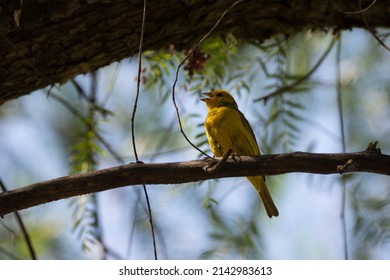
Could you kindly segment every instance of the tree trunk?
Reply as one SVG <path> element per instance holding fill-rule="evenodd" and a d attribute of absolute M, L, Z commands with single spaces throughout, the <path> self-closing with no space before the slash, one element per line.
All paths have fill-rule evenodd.
<path fill-rule="evenodd" d="M 6 101 L 56 83 L 63 83 L 78 74 L 85 73 L 135 54 L 138 50 L 143 6 L 143 1 L 106 0 L 72 1 L 31 0 L 27 1 L 13 0 L 0 1 L 0 105 Z M 291 35 L 308 28 L 320 30 L 343 30 L 358 27 L 372 28 L 390 26 L 389 15 L 390 0 L 377 1 L 366 10 L 361 10 L 372 3 L 372 1 L 345 0 L 341 1 L 305 0 L 249 0 L 242 1 L 233 7 L 219 24 L 213 35 L 233 34 L 239 39 L 262 41 L 275 34 Z M 171 1 L 147 1 L 144 50 L 160 49 L 172 46 L 179 50 L 188 49 L 203 36 L 217 21 L 225 10 L 233 3 L 238 2 L 231 0 L 215 0 L 183 1 L 173 0 Z M 347 12 L 362 11 L 357 13 Z"/>

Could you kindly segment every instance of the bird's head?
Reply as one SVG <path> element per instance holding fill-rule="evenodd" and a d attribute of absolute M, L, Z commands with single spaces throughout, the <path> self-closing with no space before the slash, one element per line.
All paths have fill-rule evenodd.
<path fill-rule="evenodd" d="M 234 99 L 227 91 L 223 90 L 215 90 L 211 92 L 202 93 L 207 96 L 207 98 L 203 98 L 200 100 L 205 102 L 209 110 L 214 108 L 221 107 L 227 107 L 231 108 L 238 109 L 238 105 Z"/>

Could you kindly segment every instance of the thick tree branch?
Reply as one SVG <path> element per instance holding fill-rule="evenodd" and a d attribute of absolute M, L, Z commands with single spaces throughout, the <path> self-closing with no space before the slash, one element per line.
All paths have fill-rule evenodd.
<path fill-rule="evenodd" d="M 359 172 L 366 172 L 390 175 L 390 156 L 381 154 L 380 150 L 375 148 L 375 143 L 369 146 L 365 151 L 354 153 L 330 154 L 320 154 L 297 152 L 285 154 L 265 155 L 257 157 L 243 157 L 228 160 L 215 172 L 205 172 L 214 159 L 197 160 L 185 162 L 141 164 L 128 164 L 116 167 L 75 175 L 64 177 L 37 183 L 0 194 L 0 216 L 19 210 L 61 199 L 130 185 L 149 184 L 175 184 L 193 182 L 204 180 L 228 177 L 236 177 L 254 175 L 274 175 L 295 172 L 322 174 L 329 174 Z"/>
<path fill-rule="evenodd" d="M 92 71 L 113 62 L 135 54 L 138 47 L 143 5 L 141 1 L 109 0 L 81 1 L 65 1 L 35 0 L 23 1 L 5 0 L 0 2 L 0 104 L 6 101 L 52 84 L 65 82 L 76 75 Z M 213 35 L 234 34 L 238 39 L 262 41 L 276 34 L 292 35 L 305 29 L 330 30 L 346 30 L 357 27 L 367 28 L 367 23 L 371 30 L 380 27 L 390 27 L 388 10 L 390 0 L 378 1 L 363 12 L 359 5 L 360 1 L 363 7 L 367 7 L 372 1 L 343 0 L 339 1 L 295 0 L 287 1 L 247 0 L 234 7 L 218 26 Z M 189 49 L 214 25 L 221 15 L 235 0 L 222 0 L 210 1 L 206 0 L 192 1 L 171 0 L 168 4 L 164 1 L 151 1 L 146 12 L 144 50 L 160 49 L 172 46 L 179 50 Z M 354 11 L 362 11 L 359 13 L 349 13 Z"/>

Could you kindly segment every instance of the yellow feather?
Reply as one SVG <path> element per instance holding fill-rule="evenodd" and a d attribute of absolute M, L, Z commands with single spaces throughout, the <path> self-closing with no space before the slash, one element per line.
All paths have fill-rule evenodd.
<path fill-rule="evenodd" d="M 208 108 L 208 113 L 204 124 L 208 141 L 212 151 L 215 156 L 221 157 L 231 149 L 235 155 L 250 156 L 260 155 L 260 153 L 253 130 L 243 114 L 238 109 L 237 104 L 232 96 L 227 92 L 223 90 L 216 90 L 205 94 L 208 98 L 200 99 L 205 102 Z M 264 176 L 252 176 L 247 178 L 257 190 L 262 200 L 269 218 L 280 215 L 275 205 L 266 185 Z"/>

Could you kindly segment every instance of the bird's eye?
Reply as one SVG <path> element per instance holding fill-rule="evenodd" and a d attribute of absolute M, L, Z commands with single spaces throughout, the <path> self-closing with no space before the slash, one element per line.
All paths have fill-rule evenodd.
<path fill-rule="evenodd" d="M 223 93 L 219 92 L 215 95 L 218 97 L 222 96 L 222 94 Z"/>

